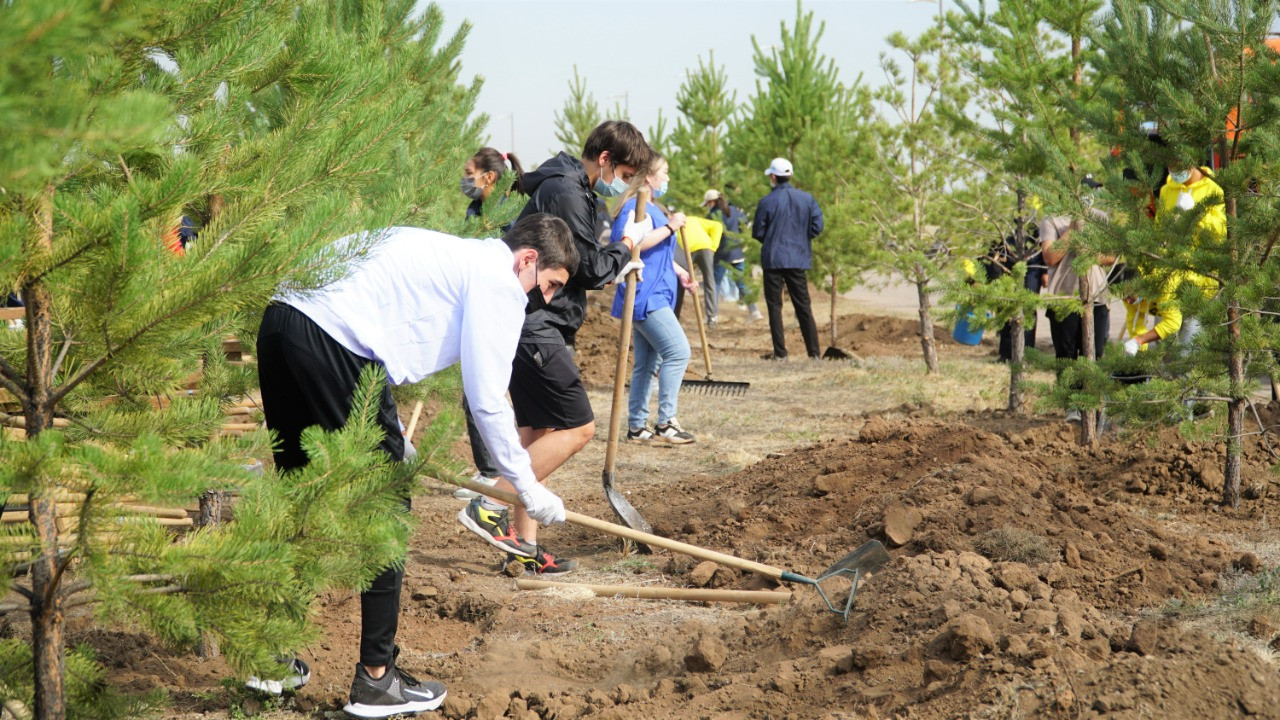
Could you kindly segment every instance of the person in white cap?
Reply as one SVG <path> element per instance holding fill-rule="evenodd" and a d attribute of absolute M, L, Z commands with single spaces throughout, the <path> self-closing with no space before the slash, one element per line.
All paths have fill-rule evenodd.
<path fill-rule="evenodd" d="M 808 357 L 816 359 L 821 357 L 816 326 L 811 310 L 807 282 L 807 272 L 812 266 L 812 241 L 824 229 L 824 219 L 819 205 L 811 195 L 792 186 L 793 165 L 784 158 L 775 158 L 766 172 L 774 189 L 757 204 L 751 236 L 762 243 L 761 262 L 764 278 L 764 292 L 772 340 L 772 351 L 762 357 L 768 360 L 781 360 L 787 357 L 782 316 L 782 287 L 786 286 L 803 336 Z"/>

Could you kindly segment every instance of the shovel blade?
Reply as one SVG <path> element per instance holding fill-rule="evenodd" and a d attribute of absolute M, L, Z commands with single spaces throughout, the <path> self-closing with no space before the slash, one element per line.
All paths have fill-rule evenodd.
<path fill-rule="evenodd" d="M 856 571 L 862 577 L 876 572 L 890 560 L 890 556 L 881 542 L 877 540 L 871 540 L 864 544 L 829 567 L 817 579 L 822 580 L 840 574 L 851 574 Z"/>
<path fill-rule="evenodd" d="M 602 474 L 602 483 L 606 498 L 620 523 L 632 529 L 653 535 L 652 527 L 639 512 L 614 485 L 614 472 L 606 470 Z M 642 543 L 635 542 L 638 551 L 644 553 L 652 552 L 650 548 Z"/>

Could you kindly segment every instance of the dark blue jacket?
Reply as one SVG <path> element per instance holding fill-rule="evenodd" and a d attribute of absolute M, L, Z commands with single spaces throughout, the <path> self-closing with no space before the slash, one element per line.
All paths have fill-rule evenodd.
<path fill-rule="evenodd" d="M 739 236 L 742 222 L 747 219 L 742 210 L 733 205 L 729 205 L 729 213 L 727 217 L 722 214 L 718 207 L 712 208 L 708 213 L 707 218 L 721 221 L 725 227 L 725 233 L 715 253 L 714 258 L 717 263 L 722 262 L 732 264 L 746 259 L 742 247 L 742 241 Z"/>
<path fill-rule="evenodd" d="M 811 240 L 822 232 L 824 225 L 823 215 L 816 201 L 809 193 L 796 189 L 788 182 L 779 184 L 758 203 L 752 227 L 752 236 L 762 243 L 761 265 L 766 270 L 797 269 L 810 270 L 812 262 Z"/>

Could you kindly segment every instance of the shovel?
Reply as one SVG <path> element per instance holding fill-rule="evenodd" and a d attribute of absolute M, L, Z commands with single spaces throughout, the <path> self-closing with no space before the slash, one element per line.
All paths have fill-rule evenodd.
<path fill-rule="evenodd" d="M 890 558 L 883 544 L 875 540 L 869 541 L 836 562 L 814 578 L 780 568 L 749 560 L 618 525 L 566 510 L 566 521 L 577 526 L 592 529 L 646 546 L 658 547 L 729 567 L 761 575 L 779 582 L 809 585 L 815 589 L 828 609 L 848 621 L 861 580 L 884 566 Z M 507 503 L 518 505 L 520 500 L 513 494 L 466 479 L 451 480 L 455 484 Z M 852 583 L 846 599 L 833 592 L 835 603 L 821 583 L 839 576 L 847 576 Z"/>
<path fill-rule="evenodd" d="M 712 379 L 712 369 L 706 330 L 703 317 L 703 309 L 699 291 L 695 289 L 691 292 L 706 371 L 705 379 L 701 380 L 683 380 L 680 389 L 702 394 L 733 396 L 743 395 L 749 387 L 749 382 L 716 381 Z M 683 247 L 691 279 L 694 267 L 690 248 L 685 240 L 683 227 L 680 231 L 680 243 Z"/>
<path fill-rule="evenodd" d="M 651 526 L 623 495 L 614 487 L 616 458 L 623 417 L 623 390 L 632 330 L 632 319 L 634 310 L 638 272 L 634 270 L 627 275 L 617 360 L 604 468 L 602 474 L 603 489 L 609 504 L 620 521 L 629 528 L 647 533 L 652 531 Z M 635 222 L 641 222 L 645 217 L 647 203 L 649 199 L 648 187 L 642 187 L 636 197 Z M 639 243 L 638 240 L 631 249 L 632 261 L 639 260 Z M 649 548 L 639 543 L 637 549 L 641 552 L 649 552 Z"/>

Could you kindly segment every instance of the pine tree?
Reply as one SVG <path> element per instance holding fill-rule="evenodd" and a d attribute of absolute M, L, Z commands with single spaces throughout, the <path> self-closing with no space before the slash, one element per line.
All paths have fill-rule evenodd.
<path fill-rule="evenodd" d="M 1099 0 L 1070 0 L 1063 2 L 1037 0 L 1003 3 L 990 12 L 983 1 L 972 7 L 960 0 L 961 13 L 950 20 L 957 39 L 955 61 L 976 86 L 974 102 L 981 112 L 957 112 L 953 117 L 959 131 L 977 136 L 975 159 L 1001 178 L 1017 199 L 1015 233 L 1020 235 L 1027 215 L 1026 200 L 1032 192 L 1044 202 L 1046 214 L 1068 213 L 1078 219 L 1084 216 L 1079 185 L 1085 164 L 1083 136 L 1070 106 L 1086 101 L 1084 91 L 1095 83 L 1085 72 L 1090 53 L 1086 35 L 1089 24 L 1101 7 Z M 1024 349 L 1020 325 L 1038 309 L 1054 303 L 1056 312 L 1067 312 L 1068 303 L 1040 298 L 1012 287 L 984 296 L 985 305 L 972 298 L 965 304 L 1012 320 L 1013 355 L 1010 365 L 1010 410 L 1023 408 L 1022 391 Z M 1096 406 L 1086 403 L 1081 428 L 1081 443 L 1092 444 L 1096 439 Z M 1084 311 L 1081 316 L 1085 339 L 1081 363 L 1093 363 L 1093 313 Z M 1000 304 L 1019 304 L 1021 313 Z M 1022 237 L 1016 237 L 1014 246 L 1023 247 Z M 1088 265 L 1093 258 L 1085 255 L 1081 261 Z"/>
<path fill-rule="evenodd" d="M 393 466 L 373 450 L 378 433 L 370 418 L 378 380 L 369 376 L 345 432 L 304 434 L 312 465 L 288 479 L 246 472 L 243 458 L 264 454 L 266 437 L 214 438 L 225 402 L 251 385 L 253 373 L 233 370 L 220 357 L 222 335 L 235 330 L 251 345 L 254 320 L 279 286 L 305 290 L 335 278 L 362 247 L 334 250 L 331 240 L 353 231 L 410 221 L 441 227 L 459 209 L 452 179 L 477 140 L 477 125 L 468 119 L 477 88 L 457 85 L 457 58 L 467 28 L 437 48 L 443 19 L 436 9 L 415 18 L 412 0 L 321 2 L 102 3 L 54 0 L 0 5 L 0 123 L 0 286 L 18 288 L 25 303 L 25 332 L 0 331 L 0 386 L 21 409 L 27 439 L 0 438 L 0 501 L 27 509 L 31 523 L 0 528 L 0 591 L 15 591 L 22 600 L 0 611 L 29 613 L 33 635 L 0 641 L 1 685 L 43 720 L 66 718 L 69 702 L 86 706 L 103 702 L 90 657 L 65 651 L 64 612 L 94 600 L 101 620 L 126 619 L 170 642 L 192 647 L 202 634 L 216 637 L 235 671 L 272 672 L 277 654 L 292 650 L 313 634 L 306 609 L 323 588 L 359 587 L 403 553 L 409 524 L 399 500 L 410 488 L 413 468 Z M 176 542 L 160 527 L 120 508 L 123 500 L 180 507 L 209 489 L 238 491 L 237 521 L 222 528 L 199 530 Z M 201 219 L 199 236 L 179 258 L 161 242 L 184 214 Z M 418 469 L 440 467 L 444 455 L 429 444 Z M 185 378 L 204 367 L 193 396 L 182 391 Z M 57 519 L 70 504 L 77 517 Z"/>
<path fill-rule="evenodd" d="M 573 78 L 569 83 L 569 96 L 566 100 L 563 109 L 555 114 L 556 136 L 564 151 L 576 158 L 581 154 L 587 138 L 592 130 L 604 120 L 599 105 L 594 96 L 587 88 L 585 78 L 581 77 L 575 64 Z"/>
<path fill-rule="evenodd" d="M 887 39 L 893 53 L 881 53 L 881 65 L 888 82 L 876 92 L 881 107 L 876 127 L 877 155 L 880 159 L 866 179 L 880 191 L 864 193 L 876 237 L 868 255 L 876 268 L 909 281 L 917 290 L 922 352 L 927 372 L 938 373 L 931 294 L 936 282 L 948 277 L 955 262 L 980 255 L 981 221 L 971 217 L 951 197 L 980 182 L 971 162 L 950 136 L 950 124 L 940 109 L 943 87 L 950 96 L 947 101 L 963 107 L 964 102 L 956 99 L 962 92 L 951 64 L 940 66 L 930 60 L 942 51 L 942 32 L 932 27 L 914 41 L 897 32 Z M 895 55 L 906 57 L 901 65 Z"/>
<path fill-rule="evenodd" d="M 738 188 L 738 199 L 747 207 L 753 207 L 770 189 L 763 171 L 775 157 L 795 158 L 803 140 L 823 123 L 829 110 L 844 92 L 834 61 L 821 53 L 817 46 L 825 31 L 825 23 L 819 23 L 815 30 L 813 12 L 805 13 L 801 3 L 797 2 L 796 19 L 791 29 L 784 21 L 780 25 L 780 45 L 762 49 L 759 39 L 752 37 L 754 66 L 757 77 L 755 91 L 730 124 L 726 136 L 727 180 Z M 797 167 L 798 178 L 802 178 L 813 168 Z"/>
<path fill-rule="evenodd" d="M 875 234 L 872 226 L 864 221 L 866 213 L 866 194 L 877 192 L 871 185 L 869 172 L 877 165 L 872 119 L 874 113 L 870 88 L 859 83 L 844 89 L 830 106 L 821 125 L 808 134 L 797 149 L 797 161 L 802 167 L 811 168 L 808 182 L 824 209 L 825 231 L 813 244 L 813 274 L 829 295 L 829 347 L 839 350 L 838 336 L 837 297 L 861 281 L 863 273 L 870 267 L 868 248 Z"/>
<path fill-rule="evenodd" d="M 1269 0 L 1190 0 L 1177 6 L 1117 0 L 1094 36 L 1099 51 L 1094 70 L 1107 81 L 1099 86 L 1100 109 L 1080 108 L 1084 128 L 1106 144 L 1121 148 L 1119 162 L 1108 171 L 1106 201 L 1119 221 L 1092 230 L 1098 249 L 1119 252 L 1140 275 L 1129 292 L 1144 298 L 1159 298 L 1192 272 L 1212 281 L 1199 286 L 1183 281 L 1175 292 L 1185 325 L 1196 318 L 1205 330 L 1186 345 L 1168 337 L 1134 359 L 1123 358 L 1115 364 L 1151 373 L 1155 380 L 1111 391 L 1113 406 L 1133 419 L 1185 418 L 1187 405 L 1216 401 L 1226 403 L 1226 454 L 1222 503 L 1233 507 L 1239 504 L 1243 437 L 1254 377 L 1273 373 L 1279 326 L 1266 318 L 1280 273 L 1273 256 L 1280 219 L 1280 204 L 1269 189 L 1280 142 L 1280 112 L 1270 100 L 1280 89 L 1280 66 L 1266 41 L 1278 4 Z M 1219 164 L 1212 178 L 1222 190 L 1222 200 L 1208 198 L 1188 208 L 1161 212 L 1153 224 L 1145 213 L 1152 186 L 1163 177 L 1164 167 L 1185 168 L 1207 165 L 1211 158 Z M 1157 122 L 1164 145 L 1150 142 L 1140 125 L 1145 121 Z M 1226 228 L 1213 231 L 1205 221 L 1212 214 L 1222 219 Z M 1121 169 L 1133 169 L 1138 180 L 1125 181 Z"/>
<path fill-rule="evenodd" d="M 678 115 L 669 141 L 671 155 L 669 159 L 673 199 L 682 207 L 696 207 L 701 204 L 703 192 L 709 188 L 725 191 L 725 137 L 730 119 L 737 109 L 736 93 L 728 90 L 728 77 L 723 66 L 716 65 L 713 51 L 705 62 L 699 56 L 697 69 L 689 69 L 676 95 Z"/>
<path fill-rule="evenodd" d="M 869 157 L 866 125 L 871 114 L 871 94 L 858 77 L 850 86 L 840 81 L 838 66 L 818 49 L 825 30 L 825 23 L 814 24 L 814 16 L 798 2 L 793 26 L 781 22 L 780 45 L 763 48 L 758 38 L 752 37 L 757 88 L 737 115 L 730 117 L 725 137 L 723 184 L 735 188 L 735 201 L 745 208 L 753 208 L 770 189 L 763 171 L 775 157 L 788 158 L 796 168 L 796 183 L 812 194 L 824 212 L 826 229 L 814 242 L 814 275 L 824 278 L 833 303 L 838 293 L 849 288 L 860 274 L 865 253 L 860 251 L 867 238 L 866 226 L 856 223 L 863 165 Z M 759 261 L 759 245 L 746 243 L 748 266 Z M 832 333 L 837 333 L 833 316 Z"/>

